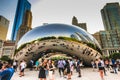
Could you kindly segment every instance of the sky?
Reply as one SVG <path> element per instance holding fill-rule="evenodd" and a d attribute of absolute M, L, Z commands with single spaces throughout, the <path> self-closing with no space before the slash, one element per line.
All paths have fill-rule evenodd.
<path fill-rule="evenodd" d="M 101 30 L 104 30 L 104 28 L 100 11 L 106 4 L 107 3 L 115 2 L 119 2 L 120 4 L 120 0 L 28 0 L 31 4 L 32 5 L 31 8 L 33 18 L 32 23 L 32 28 L 42 25 L 44 24 L 42 23 L 60 23 L 71 24 L 72 20 L 72 17 L 75 16 L 77 17 L 79 23 L 86 23 L 87 25 L 88 32 L 92 34 Z M 17 3 L 18 0 L 0 0 L 0 15 L 4 16 L 6 18 L 10 21 L 8 35 L 7 34 L 7 39 L 10 39 L 11 35 L 11 33 L 13 25 L 14 19 Z"/>

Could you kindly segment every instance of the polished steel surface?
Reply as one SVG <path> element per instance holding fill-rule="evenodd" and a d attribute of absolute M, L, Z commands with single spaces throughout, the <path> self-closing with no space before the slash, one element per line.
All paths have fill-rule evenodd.
<path fill-rule="evenodd" d="M 59 36 L 65 37 L 74 38 L 80 41 L 88 42 L 93 43 L 93 44 L 98 46 L 100 48 L 99 44 L 98 43 L 94 37 L 90 34 L 84 30 L 77 26 L 64 24 L 46 24 L 48 25 L 39 26 L 26 33 L 21 39 L 18 43 L 18 47 L 20 47 L 20 45 L 21 45 L 28 42 L 35 40 L 39 38 L 50 37 L 54 36 L 55 37 L 61 37 Z"/>
<path fill-rule="evenodd" d="M 48 51 L 58 51 L 65 53 L 63 54 L 68 54 L 72 56 L 76 56 L 83 59 L 85 63 L 90 64 L 90 61 L 93 60 L 97 59 L 101 57 L 101 55 L 97 50 L 92 47 L 91 47 L 84 43 L 82 42 L 91 43 L 92 43 L 100 48 L 99 44 L 98 43 L 93 36 L 84 30 L 79 27 L 71 25 L 63 24 L 49 24 L 45 25 L 37 27 L 26 33 L 18 43 L 18 48 L 23 44 L 33 41 L 32 43 L 28 44 L 23 48 L 21 49 L 17 49 L 19 50 L 15 56 L 14 59 L 20 61 L 24 59 L 28 62 L 31 59 L 36 60 L 40 58 L 41 57 L 43 57 L 51 52 Z M 36 40 L 38 39 L 48 37 L 53 37 L 53 36 L 57 38 L 55 39 L 40 40 Z M 69 39 L 60 39 L 57 37 L 66 37 Z M 72 38 L 76 39 L 74 42 L 73 40 L 72 42 Z M 70 38 L 71 40 L 69 40 Z M 35 39 L 36 41 L 34 41 Z M 78 42 L 79 41 L 81 42 Z"/>

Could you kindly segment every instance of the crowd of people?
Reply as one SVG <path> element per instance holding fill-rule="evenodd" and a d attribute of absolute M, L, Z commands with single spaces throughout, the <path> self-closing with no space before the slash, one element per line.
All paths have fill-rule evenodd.
<path fill-rule="evenodd" d="M 106 73 L 106 71 L 110 71 L 110 73 L 113 73 L 118 74 L 118 72 L 120 69 L 120 59 L 115 59 L 117 60 L 113 59 L 106 59 L 98 58 L 100 59 L 92 60 L 91 62 L 91 66 L 92 64 L 93 71 L 98 70 L 100 74 L 101 80 L 104 80 L 104 76 L 108 75 Z"/>
<path fill-rule="evenodd" d="M 46 76 L 47 78 L 48 76 L 49 80 L 55 80 L 55 76 L 54 75 L 57 68 L 60 76 L 61 77 L 67 78 L 67 80 L 71 80 L 71 77 L 73 73 L 73 71 L 75 68 L 77 73 L 78 71 L 78 77 L 81 77 L 81 73 L 80 66 L 82 65 L 82 61 L 78 60 L 75 61 L 71 59 L 66 60 L 62 59 L 61 59 L 57 61 L 54 61 L 45 59 L 41 61 L 39 69 L 39 76 L 40 80 L 46 80 Z"/>
<path fill-rule="evenodd" d="M 38 76 L 39 80 L 54 80 L 56 79 L 55 74 L 57 70 L 58 72 L 60 77 L 66 78 L 67 80 L 71 80 L 72 76 L 76 70 L 78 77 L 82 77 L 81 70 L 81 69 L 83 66 L 83 60 L 77 59 L 70 59 L 65 60 L 63 59 L 57 60 L 43 59 L 39 60 L 41 61 L 37 60 L 35 63 L 32 59 L 31 61 L 30 59 L 29 66 L 30 71 L 33 70 L 39 71 Z M 91 61 L 91 65 L 93 69 L 93 71 L 99 71 L 101 79 L 102 80 L 104 80 L 104 76 L 108 75 L 107 74 L 106 71 L 110 71 L 112 73 L 118 74 L 118 72 L 120 69 L 120 59 L 115 59 L 117 60 L 111 59 L 106 59 L 98 58 L 100 59 L 93 60 Z M 10 60 L 6 62 L 1 62 L 0 60 L 0 80 L 10 80 L 14 73 L 14 72 L 18 71 L 19 68 L 19 75 L 20 77 L 24 76 L 24 71 L 27 66 L 28 66 L 26 62 L 25 61 L 25 60 L 20 61 L 20 63 L 17 62 L 19 61 L 12 61 Z"/>

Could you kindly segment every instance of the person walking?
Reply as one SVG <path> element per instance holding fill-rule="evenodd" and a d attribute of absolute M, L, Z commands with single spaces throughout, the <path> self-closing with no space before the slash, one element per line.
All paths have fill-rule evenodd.
<path fill-rule="evenodd" d="M 98 67 L 101 79 L 102 80 L 104 80 L 104 67 L 102 65 L 102 60 L 100 58 L 98 61 Z"/>

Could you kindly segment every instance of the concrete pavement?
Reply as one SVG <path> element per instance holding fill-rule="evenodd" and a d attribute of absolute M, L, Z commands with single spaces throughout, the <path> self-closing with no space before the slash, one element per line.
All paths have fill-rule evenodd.
<path fill-rule="evenodd" d="M 96 69 L 96 71 L 92 71 L 92 68 L 84 68 L 80 71 L 82 72 L 82 77 L 81 78 L 77 77 L 77 73 L 74 71 L 73 75 L 71 80 L 101 80 L 100 75 L 99 77 L 99 73 Z M 39 71 L 36 71 L 32 70 L 34 71 L 29 71 L 27 68 L 25 71 L 25 76 L 21 77 L 19 77 L 19 72 L 15 72 L 11 80 L 39 80 L 38 77 L 38 75 Z M 107 76 L 104 76 L 105 80 L 120 80 L 120 72 L 117 73 L 119 74 L 110 73 L 108 70 L 107 72 Z M 62 77 L 59 76 L 58 71 L 57 69 L 55 72 L 55 80 L 68 80 L 66 78 Z M 48 78 L 47 80 L 49 80 Z"/>

